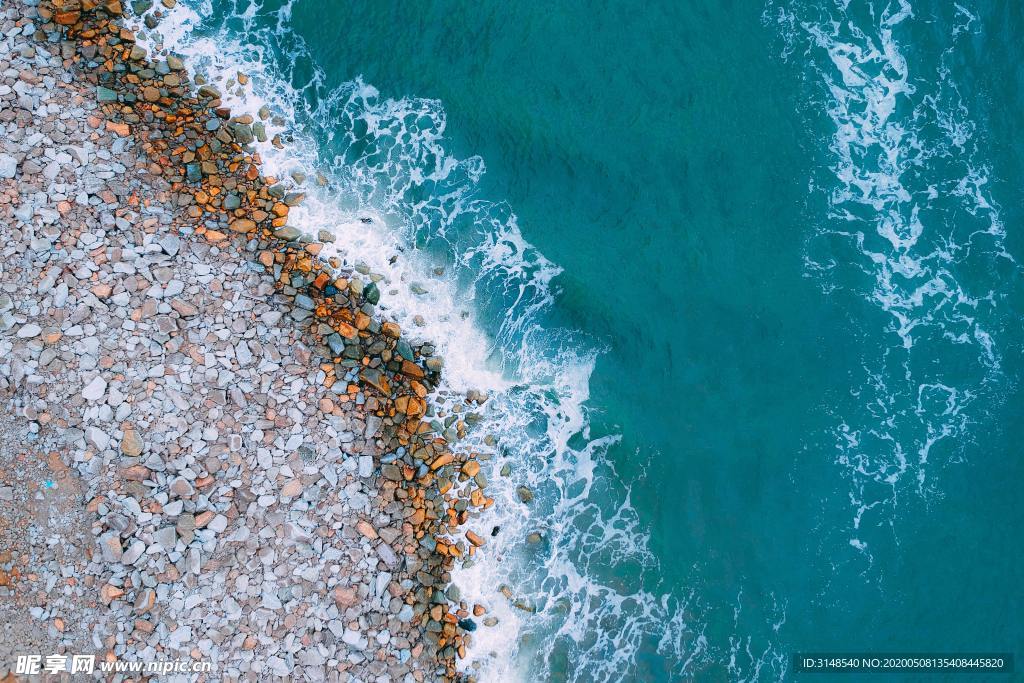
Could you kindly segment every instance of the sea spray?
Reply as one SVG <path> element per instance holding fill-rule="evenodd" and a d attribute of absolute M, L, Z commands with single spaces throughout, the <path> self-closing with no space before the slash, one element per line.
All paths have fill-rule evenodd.
<path fill-rule="evenodd" d="M 923 58 L 922 47 L 905 44 L 899 36 L 915 22 L 928 20 L 904 0 L 869 5 L 857 3 L 768 3 L 764 19 L 779 26 L 784 41 L 783 58 L 805 61 L 812 104 L 803 114 L 811 118 L 826 116 L 832 123 L 829 137 L 819 142 L 829 153 L 820 173 L 811 179 L 816 227 L 807 242 L 806 270 L 827 292 L 846 291 L 861 299 L 861 343 L 867 343 L 881 330 L 887 341 L 883 348 L 864 348 L 861 360 L 863 376 L 851 379 L 851 394 L 861 407 L 859 414 L 836 414 L 834 458 L 848 487 L 835 493 L 853 508 L 848 528 L 836 531 L 870 563 L 872 542 L 898 542 L 901 501 L 905 496 L 942 496 L 942 468 L 963 458 L 973 433 L 1004 395 L 1000 335 L 1005 325 L 1007 284 L 1018 267 L 1003 246 L 1006 231 L 989 190 L 989 172 L 974 137 L 976 129 L 950 70 L 965 37 L 973 33 L 974 15 L 960 3 L 945 8 L 953 28 L 934 63 Z M 938 356 L 948 359 L 941 366 L 929 361 Z"/>

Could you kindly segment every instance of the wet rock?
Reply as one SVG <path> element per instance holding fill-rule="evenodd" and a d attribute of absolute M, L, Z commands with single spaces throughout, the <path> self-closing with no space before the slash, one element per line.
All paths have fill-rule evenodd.
<path fill-rule="evenodd" d="M 518 486 L 517 489 L 517 494 L 520 500 L 524 503 L 530 503 L 533 499 L 533 493 L 528 487 L 524 486 Z"/>
<path fill-rule="evenodd" d="M 289 226 L 285 226 L 274 230 L 274 235 L 279 239 L 290 241 L 298 240 L 302 236 L 302 232 L 296 228 Z"/>
<path fill-rule="evenodd" d="M 375 282 L 370 282 L 365 288 L 363 292 L 364 297 L 367 302 L 374 305 L 378 304 L 380 299 L 380 292 Z"/>

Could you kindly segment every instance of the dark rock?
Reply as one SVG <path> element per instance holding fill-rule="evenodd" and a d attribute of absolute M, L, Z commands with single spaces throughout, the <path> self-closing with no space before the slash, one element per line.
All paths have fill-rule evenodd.
<path fill-rule="evenodd" d="M 378 303 L 380 299 L 380 292 L 375 282 L 371 282 L 364 288 L 364 296 L 366 301 L 374 305 Z"/>
<path fill-rule="evenodd" d="M 276 229 L 274 232 L 275 237 L 288 241 L 294 241 L 300 238 L 303 234 L 298 229 L 290 226 L 284 226 Z"/>
<path fill-rule="evenodd" d="M 336 356 L 342 355 L 345 349 L 344 341 L 340 334 L 336 333 L 333 333 L 327 337 L 326 341 L 332 353 Z"/>
<path fill-rule="evenodd" d="M 96 86 L 96 97 L 98 102 L 117 102 L 118 96 L 116 92 L 108 88 L 101 86 Z"/>

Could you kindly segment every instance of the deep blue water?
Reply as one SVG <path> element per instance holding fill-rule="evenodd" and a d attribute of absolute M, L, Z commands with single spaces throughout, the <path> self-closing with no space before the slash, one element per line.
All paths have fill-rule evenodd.
<path fill-rule="evenodd" d="M 1021 178 L 1024 155 L 1017 130 L 1024 90 L 1023 7 L 1006 2 L 725 2 L 574 5 L 529 3 L 358 3 L 267 0 L 263 5 L 223 2 L 199 5 L 200 27 L 177 47 L 213 73 L 236 58 L 284 121 L 307 166 L 331 177 L 317 220 L 345 221 L 368 211 L 426 282 L 443 269 L 453 309 L 465 309 L 480 338 L 467 336 L 458 313 L 430 324 L 450 361 L 461 355 L 499 371 L 486 430 L 499 436 L 494 484 L 504 532 L 478 566 L 461 576 L 465 591 L 487 602 L 503 620 L 473 651 L 487 680 L 778 680 L 791 677 L 790 655 L 800 651 L 1019 651 L 1022 644 L 1020 542 L 1022 299 Z M 407 292 L 396 270 L 393 310 L 422 313 L 427 304 Z M 497 591 L 506 582 L 538 612 L 517 610 Z M 451 361 L 454 384 L 484 380 Z M 538 493 L 529 507 L 514 496 L 521 483 Z M 525 543 L 529 531 L 544 532 L 541 544 Z M 352 243 L 349 258 L 373 260 Z"/>

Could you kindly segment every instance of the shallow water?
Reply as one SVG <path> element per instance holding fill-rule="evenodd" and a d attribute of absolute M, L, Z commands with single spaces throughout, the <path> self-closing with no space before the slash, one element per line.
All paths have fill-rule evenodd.
<path fill-rule="evenodd" d="M 1021 440 L 1021 166 L 1021 8 L 1009 3 L 652 3 L 636 8 L 455 2 L 343 3 L 268 0 L 262 4 L 187 1 L 164 28 L 168 41 L 214 78 L 240 66 L 254 77 L 254 88 L 232 101 L 238 109 L 269 103 L 293 136 L 287 154 L 266 152 L 271 170 L 316 169 L 332 180 L 296 215 L 303 228 L 336 230 L 345 256 L 389 275 L 383 303 L 410 329 L 418 312 L 446 357 L 450 390 L 489 389 L 488 422 L 477 431 L 499 436 L 493 487 L 500 502 L 480 527 L 503 526 L 484 559 L 458 577 L 463 593 L 486 602 L 502 622 L 477 631 L 472 656 L 487 680 L 776 680 L 788 677 L 793 651 L 1013 651 L 1022 641 L 1018 530 L 1024 518 L 1013 497 L 1023 470 L 1014 445 Z M 506 583 L 535 614 L 513 607 L 496 589 Z M 537 497 L 525 506 L 514 490 L 524 483 Z"/>

